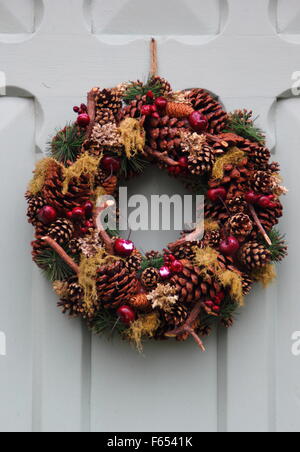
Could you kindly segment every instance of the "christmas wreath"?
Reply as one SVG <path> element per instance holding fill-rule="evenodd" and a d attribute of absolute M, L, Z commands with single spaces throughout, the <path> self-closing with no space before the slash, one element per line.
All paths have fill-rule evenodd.
<path fill-rule="evenodd" d="M 236 310 L 242 305 L 253 284 L 259 281 L 266 285 L 276 277 L 275 263 L 283 259 L 287 251 L 284 239 L 275 227 L 283 213 L 280 198 L 286 191 L 281 182 L 279 164 L 270 162 L 271 154 L 265 144 L 264 134 L 256 127 L 250 111 L 238 111 L 228 114 L 211 94 L 200 88 L 174 92 L 168 81 L 153 74 L 145 84 L 139 81 L 123 84 L 112 89 L 94 88 L 88 95 L 87 106 L 73 107 L 78 116 L 76 122 L 59 131 L 50 143 L 49 156 L 38 162 L 26 194 L 29 221 L 35 228 L 35 239 L 32 244 L 34 261 L 51 281 L 60 300 L 57 305 L 70 317 L 81 317 L 96 334 L 115 331 L 134 343 L 141 351 L 143 339 L 149 338 L 156 340 L 172 338 L 182 341 L 192 336 L 200 347 L 205 350 L 201 337 L 209 334 L 214 323 L 220 323 L 227 327 L 232 326 Z M 205 193 L 205 210 L 204 235 L 199 239 L 200 224 L 193 232 L 185 233 L 162 252 L 153 251 L 143 255 L 131 241 L 120 238 L 117 231 L 106 230 L 100 220 L 102 212 L 111 202 L 102 200 L 104 195 L 115 195 L 121 178 L 128 178 L 142 173 L 145 165 L 151 161 L 169 172 L 170 176 L 182 179 L 195 193 Z"/>

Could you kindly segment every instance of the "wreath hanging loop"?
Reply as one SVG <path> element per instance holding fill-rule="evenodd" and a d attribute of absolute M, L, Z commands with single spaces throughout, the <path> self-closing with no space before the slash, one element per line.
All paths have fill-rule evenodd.
<path fill-rule="evenodd" d="M 245 304 L 245 297 L 255 283 L 261 281 L 265 287 L 276 277 L 275 264 L 286 256 L 287 250 L 284 238 L 275 228 L 283 212 L 280 197 L 288 192 L 282 183 L 279 164 L 271 161 L 271 154 L 266 145 L 264 133 L 256 126 L 251 111 L 239 110 L 228 114 L 214 97 L 203 89 L 173 91 L 169 82 L 158 75 L 157 42 L 151 39 L 151 69 L 149 79 L 144 83 L 140 81 L 125 83 L 109 89 L 93 88 L 88 94 L 87 103 L 73 108 L 78 115 L 76 122 L 58 131 L 51 142 L 49 156 L 38 162 L 26 194 L 28 205 L 28 219 L 35 229 L 35 238 L 32 244 L 33 259 L 51 281 L 59 299 L 58 305 L 66 315 L 83 318 L 96 334 L 118 332 L 141 350 L 144 339 L 158 340 L 172 338 L 182 341 L 192 337 L 203 352 L 205 348 L 201 338 L 209 333 L 214 324 L 221 323 L 227 328 L 233 325 L 235 311 Z M 164 251 L 154 251 L 144 254 L 129 240 L 122 239 L 117 231 L 105 228 L 102 214 L 108 208 L 118 209 L 112 197 L 117 193 L 120 179 L 140 175 L 149 162 L 168 172 L 170 176 L 178 178 L 195 193 L 205 195 L 205 220 L 192 231 L 183 232 L 177 241 L 168 245 Z"/>

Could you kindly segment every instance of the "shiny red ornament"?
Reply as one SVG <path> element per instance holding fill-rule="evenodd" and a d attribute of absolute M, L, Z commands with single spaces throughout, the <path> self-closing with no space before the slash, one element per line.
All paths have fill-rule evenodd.
<path fill-rule="evenodd" d="M 221 309 L 220 306 L 215 305 L 212 309 L 215 313 L 220 313 Z"/>
<path fill-rule="evenodd" d="M 117 314 L 120 318 L 123 323 L 127 325 L 131 324 L 134 320 L 135 320 L 136 316 L 135 312 L 130 306 L 124 305 L 117 310 Z"/>
<path fill-rule="evenodd" d="M 236 254 L 240 247 L 240 243 L 239 242 L 235 237 L 231 236 L 229 236 L 229 237 L 222 241 L 219 248 L 222 254 L 226 256 L 232 256 Z"/>
<path fill-rule="evenodd" d="M 227 192 L 225 188 L 224 187 L 221 187 L 217 188 L 208 190 L 207 195 L 210 200 L 210 201 L 215 202 L 221 199 L 224 200 L 225 200 L 227 196 Z"/>
<path fill-rule="evenodd" d="M 109 156 L 106 156 L 102 158 L 101 163 L 101 167 L 106 170 L 111 171 L 113 171 L 114 173 L 118 173 L 116 172 L 120 171 L 121 165 L 119 160 L 113 157 Z"/>
<path fill-rule="evenodd" d="M 208 121 L 206 117 L 202 113 L 198 111 L 195 111 L 189 115 L 189 121 L 190 125 L 194 131 L 198 133 L 202 133 L 206 131 L 208 128 Z"/>
<path fill-rule="evenodd" d="M 115 242 L 114 246 L 114 250 L 117 255 L 120 256 L 125 257 L 129 257 L 135 249 L 134 243 L 132 241 L 123 239 L 117 239 Z"/>
<path fill-rule="evenodd" d="M 253 191 L 251 191 L 247 193 L 246 192 L 245 199 L 248 204 L 256 204 L 258 201 L 260 197 L 260 195 L 258 195 Z"/>
<path fill-rule="evenodd" d="M 87 220 L 85 223 L 85 227 L 89 229 L 93 228 L 93 226 L 94 226 L 92 221 Z"/>
<path fill-rule="evenodd" d="M 75 207 L 72 211 L 72 220 L 76 221 L 80 221 L 84 219 L 85 217 L 85 212 L 84 208 L 80 207 Z"/>
<path fill-rule="evenodd" d="M 90 116 L 86 113 L 81 113 L 80 115 L 79 113 L 77 120 L 77 124 L 81 127 L 87 127 L 90 123 Z"/>
<path fill-rule="evenodd" d="M 170 269 L 172 273 L 181 273 L 183 271 L 184 267 L 182 263 L 178 260 L 175 260 L 175 261 L 171 263 Z"/>
<path fill-rule="evenodd" d="M 38 218 L 43 224 L 47 225 L 53 223 L 57 218 L 57 213 L 55 209 L 53 207 L 49 206 L 45 206 L 39 211 L 38 216 Z"/>
<path fill-rule="evenodd" d="M 160 97 L 155 100 L 155 104 L 158 110 L 160 111 L 164 111 L 166 109 L 168 101 L 167 103 L 167 101 L 164 97 Z"/>
<path fill-rule="evenodd" d="M 149 99 L 154 99 L 154 95 L 153 91 L 149 90 L 146 95 Z"/>
<path fill-rule="evenodd" d="M 151 116 L 153 112 L 152 110 L 152 106 L 150 105 L 143 105 L 141 108 L 141 112 L 142 116 Z"/>
<path fill-rule="evenodd" d="M 215 303 L 213 301 L 209 300 L 210 301 L 206 301 L 205 304 L 208 308 L 212 309 L 215 305 Z"/>
<path fill-rule="evenodd" d="M 85 215 L 89 218 L 93 215 L 93 211 L 94 207 L 93 203 L 91 201 L 87 201 L 84 205 Z"/>
<path fill-rule="evenodd" d="M 160 275 L 160 277 L 164 280 L 166 280 L 170 278 L 172 274 L 172 273 L 169 267 L 168 266 L 165 266 L 161 267 L 159 271 Z"/>

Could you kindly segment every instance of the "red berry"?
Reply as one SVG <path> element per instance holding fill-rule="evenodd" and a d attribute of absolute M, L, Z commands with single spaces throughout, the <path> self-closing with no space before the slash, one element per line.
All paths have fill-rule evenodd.
<path fill-rule="evenodd" d="M 206 301 L 205 304 L 208 308 L 212 309 L 215 305 L 213 301 Z"/>
<path fill-rule="evenodd" d="M 128 257 L 131 255 L 135 248 L 134 244 L 132 241 L 121 239 L 117 239 L 115 242 L 114 247 L 115 253 L 120 256 L 127 257 Z"/>
<path fill-rule="evenodd" d="M 179 165 L 183 168 L 187 168 L 188 166 L 188 161 L 187 157 L 181 157 L 178 162 L 179 162 Z"/>
<path fill-rule="evenodd" d="M 223 301 L 225 297 L 225 293 L 223 292 L 219 292 L 218 294 L 217 292 L 216 298 L 222 302 Z"/>
<path fill-rule="evenodd" d="M 164 266 L 160 268 L 159 272 L 162 279 L 165 280 L 170 278 L 172 273 L 169 267 L 168 266 Z"/>
<path fill-rule="evenodd" d="M 93 228 L 93 222 L 89 221 L 86 221 L 85 223 L 85 227 L 88 228 L 88 229 Z"/>
<path fill-rule="evenodd" d="M 271 206 L 272 202 L 268 196 L 263 196 L 261 197 L 260 197 L 258 201 L 258 205 L 263 208 L 267 208 Z"/>
<path fill-rule="evenodd" d="M 148 98 L 153 99 L 154 99 L 154 95 L 153 91 L 149 90 L 146 95 Z"/>
<path fill-rule="evenodd" d="M 171 264 L 170 268 L 173 273 L 178 273 L 182 272 L 184 267 L 182 263 L 180 261 L 176 260 Z"/>
<path fill-rule="evenodd" d="M 85 216 L 85 212 L 84 208 L 80 207 L 75 207 L 72 211 L 72 219 L 75 221 L 79 221 L 83 220 Z"/>
<path fill-rule="evenodd" d="M 226 256 L 233 256 L 238 251 L 240 247 L 240 243 L 239 242 L 235 237 L 231 236 L 221 242 L 220 247 L 220 252 Z"/>
<path fill-rule="evenodd" d="M 49 206 L 45 206 L 39 211 L 38 215 L 38 219 L 44 224 L 50 224 L 57 220 L 57 213 L 55 209 L 53 207 Z"/>
<path fill-rule="evenodd" d="M 134 321 L 136 317 L 135 312 L 130 306 L 123 305 L 117 310 L 117 314 L 120 318 L 123 323 L 128 325 Z"/>
<path fill-rule="evenodd" d="M 161 97 L 160 97 L 155 100 L 155 104 L 158 110 L 162 111 L 166 109 L 167 105 L 167 100 L 165 98 Z"/>
<path fill-rule="evenodd" d="M 202 133 L 206 131 L 208 127 L 208 121 L 206 117 L 200 112 L 198 111 L 194 111 L 189 117 L 189 121 L 190 125 L 194 131 L 198 133 Z"/>
<path fill-rule="evenodd" d="M 78 106 L 74 106 L 73 109 L 73 110 L 75 113 L 79 113 L 80 109 Z"/>
<path fill-rule="evenodd" d="M 80 231 L 83 235 L 87 234 L 88 230 L 88 228 L 86 227 L 82 227 L 81 226 Z"/>
<path fill-rule="evenodd" d="M 77 124 L 81 127 L 87 127 L 90 123 L 90 116 L 86 113 L 80 113 L 77 119 Z"/>
<path fill-rule="evenodd" d="M 152 106 L 151 104 L 151 109 L 152 113 L 153 113 L 157 112 L 157 108 L 155 104 L 153 104 Z"/>
<path fill-rule="evenodd" d="M 67 218 L 72 219 L 72 211 L 68 211 L 66 214 Z"/>
<path fill-rule="evenodd" d="M 88 110 L 86 105 L 82 103 L 80 106 L 80 109 L 82 113 L 86 113 Z"/>
<path fill-rule="evenodd" d="M 121 165 L 119 160 L 113 157 L 107 156 L 106 156 L 102 158 L 101 163 L 101 167 L 106 170 L 115 172 L 116 174 L 120 169 Z"/>
<path fill-rule="evenodd" d="M 217 188 L 208 190 L 207 195 L 210 200 L 210 201 L 215 202 L 221 199 L 224 200 L 225 200 L 227 196 L 227 192 L 225 188 L 221 187 Z"/>
<path fill-rule="evenodd" d="M 91 201 L 87 201 L 84 205 L 85 214 L 87 217 L 91 217 L 93 214 L 94 205 L 93 204 Z"/>
<path fill-rule="evenodd" d="M 258 201 L 260 197 L 260 196 L 255 193 L 254 191 L 252 191 L 248 192 L 245 196 L 245 199 L 247 203 L 252 204 L 256 204 Z"/>
<path fill-rule="evenodd" d="M 150 105 L 143 105 L 141 108 L 141 112 L 142 116 L 150 116 L 152 113 L 152 106 Z"/>
<path fill-rule="evenodd" d="M 154 112 L 154 114 L 153 112 L 151 116 L 156 119 L 159 119 L 160 117 L 158 113 L 156 112 Z"/>
<path fill-rule="evenodd" d="M 212 308 L 215 313 L 219 313 L 221 309 L 219 306 L 215 306 Z"/>

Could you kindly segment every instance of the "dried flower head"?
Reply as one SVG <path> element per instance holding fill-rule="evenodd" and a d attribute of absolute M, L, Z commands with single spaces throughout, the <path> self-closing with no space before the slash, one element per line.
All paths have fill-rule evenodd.
<path fill-rule="evenodd" d="M 147 295 L 148 300 L 152 303 L 152 309 L 159 308 L 166 312 L 171 312 L 173 305 L 177 303 L 179 298 L 175 287 L 169 284 L 163 285 L 164 284 L 159 284 L 156 289 L 151 292 L 151 293 Z"/>
<path fill-rule="evenodd" d="M 186 132 L 182 132 L 181 136 L 182 140 L 182 151 L 188 153 L 191 157 L 196 157 L 202 153 L 203 147 L 206 143 L 206 139 L 205 135 L 200 135 L 196 133 Z"/>

